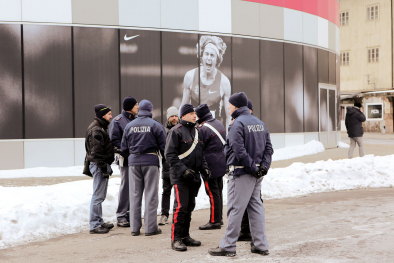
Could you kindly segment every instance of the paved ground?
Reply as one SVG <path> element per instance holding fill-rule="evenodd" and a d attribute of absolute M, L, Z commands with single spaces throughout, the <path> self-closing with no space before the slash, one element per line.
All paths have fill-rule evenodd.
<path fill-rule="evenodd" d="M 170 249 L 170 225 L 162 226 L 163 234 L 151 237 L 140 236 L 132 238 L 129 228 L 123 229 L 115 227 L 108 235 L 91 235 L 86 231 L 82 233 L 65 236 L 41 242 L 37 242 L 8 249 L 0 250 L 0 262 L 162 262 L 262 262 L 393 262 L 394 256 L 394 190 L 390 188 L 380 188 L 313 194 L 302 197 L 265 201 L 267 234 L 270 245 L 270 255 L 265 257 L 259 255 L 251 254 L 249 242 L 237 242 L 237 254 L 236 258 L 213 257 L 208 254 L 207 250 L 218 245 L 225 229 L 209 231 L 201 231 L 197 229 L 199 225 L 206 223 L 209 215 L 208 210 L 200 210 L 193 213 L 193 219 L 191 229 L 191 236 L 203 242 L 201 247 L 191 248 L 186 252 L 176 252 Z"/>

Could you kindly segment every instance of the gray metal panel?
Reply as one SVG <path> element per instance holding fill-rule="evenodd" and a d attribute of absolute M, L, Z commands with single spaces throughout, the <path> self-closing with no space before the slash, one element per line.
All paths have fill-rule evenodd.
<path fill-rule="evenodd" d="M 24 25 L 23 31 L 24 37 L 24 68 L 25 90 L 25 139 L 48 138 L 73 138 L 73 112 L 72 89 L 72 54 L 71 27 L 57 26 L 29 25 Z"/>
<path fill-rule="evenodd" d="M 270 137 L 272 146 L 273 146 L 274 150 L 277 149 L 284 148 L 285 146 L 285 134 L 280 134 L 270 133 Z"/>
<path fill-rule="evenodd" d="M 83 139 L 75 139 L 74 142 L 74 165 L 76 166 L 80 166 L 84 165 L 84 160 L 86 155 L 85 144 L 85 140 Z"/>
<path fill-rule="evenodd" d="M 320 118 L 319 116 L 320 122 L 320 131 L 323 132 L 327 132 L 328 130 L 328 100 L 327 89 L 320 88 Z"/>
<path fill-rule="evenodd" d="M 260 48 L 261 92 L 261 120 L 266 124 L 269 131 L 276 133 L 284 133 L 284 67 L 283 58 L 284 46 L 283 42 L 277 42 L 261 40 L 260 43 Z"/>
<path fill-rule="evenodd" d="M 319 133 L 304 133 L 304 142 L 305 144 L 313 140 L 318 141 L 319 141 Z"/>
<path fill-rule="evenodd" d="M 259 13 L 260 8 L 259 3 L 243 1 L 239 0 L 232 0 L 232 33 L 235 34 L 255 36 L 259 36 L 260 32 L 259 28 L 260 12 Z"/>
<path fill-rule="evenodd" d="M 74 27 L 74 66 L 75 112 L 75 137 L 84 138 L 86 130 L 95 117 L 94 109 L 94 105 L 99 104 L 105 104 L 112 108 L 112 116 L 119 114 L 119 77 L 118 44 L 118 30 L 107 28 L 94 28 Z"/>
<path fill-rule="evenodd" d="M 299 11 L 285 8 L 284 11 L 284 39 L 287 40 L 298 42 L 302 42 L 303 40 L 303 13 Z"/>
<path fill-rule="evenodd" d="M 336 101 L 335 90 L 329 90 L 329 126 L 328 130 L 331 131 L 336 131 L 336 110 Z"/>
<path fill-rule="evenodd" d="M 157 28 L 161 27 L 161 0 L 119 0 L 119 25 L 126 26 L 149 27 L 153 27 Z"/>
<path fill-rule="evenodd" d="M 119 13 L 118 0 L 72 0 L 72 23 L 86 24 L 109 25 L 119 25 Z"/>
<path fill-rule="evenodd" d="M 329 21 L 328 24 L 328 48 L 333 51 L 335 52 L 336 50 L 336 25 L 333 23 Z"/>
<path fill-rule="evenodd" d="M 74 166 L 74 142 L 73 138 L 68 140 L 29 140 L 24 142 L 24 158 L 25 168 L 44 167 L 63 167 Z"/>
<path fill-rule="evenodd" d="M 24 152 L 23 154 L 24 148 L 24 142 L 22 141 L 11 141 L 7 142 L 3 141 L 0 141 L 0 170 L 18 169 L 22 169 L 25 168 L 24 165 Z"/>
<path fill-rule="evenodd" d="M 178 29 L 189 30 L 199 30 L 199 21 L 198 4 L 198 0 L 161 0 L 161 27 L 164 28 Z"/>
<path fill-rule="evenodd" d="M 259 40 L 255 39 L 233 37 L 232 55 L 233 61 L 232 68 L 233 66 L 233 85 L 232 89 L 233 93 L 240 92 L 245 92 L 248 98 L 252 101 L 253 105 L 253 112 L 256 117 L 260 119 L 260 86 L 259 55 Z"/>
<path fill-rule="evenodd" d="M 304 132 L 319 132 L 319 117 L 317 113 L 319 108 L 318 93 L 318 88 L 317 59 L 317 50 L 316 48 L 304 46 L 304 109 Z"/>
<path fill-rule="evenodd" d="M 161 101 L 161 78 L 160 43 L 160 32 L 156 31 L 136 30 L 130 30 L 120 29 L 120 36 L 121 84 L 121 100 L 128 96 L 133 96 L 139 101 L 146 99 L 150 101 L 153 105 L 153 118 L 161 122 L 162 122 Z M 124 39 L 126 35 L 129 37 L 138 35 L 140 36 L 127 41 Z"/>
<path fill-rule="evenodd" d="M 0 118 L 0 139 L 23 139 L 23 122 L 22 89 L 22 76 L 21 25 L 15 25 L 1 24 L 0 27 L 0 75 L 0 104 L 4 111 Z"/>
<path fill-rule="evenodd" d="M 308 44 L 317 45 L 318 45 L 318 17 L 314 15 L 306 13 L 303 13 L 303 42 Z"/>
<path fill-rule="evenodd" d="M 264 37 L 278 39 L 284 39 L 284 8 L 265 4 L 260 4 L 260 15 L 259 13 L 260 18 L 259 25 L 260 25 L 259 30 L 259 36 Z"/>
<path fill-rule="evenodd" d="M 325 50 L 318 49 L 318 77 L 319 83 L 329 83 L 329 56 L 328 54 L 329 52 Z"/>
<path fill-rule="evenodd" d="M 304 132 L 303 113 L 304 108 L 303 103 L 303 53 L 302 46 L 300 45 L 286 43 L 284 44 L 285 78 L 285 133 Z"/>
<path fill-rule="evenodd" d="M 329 84 L 331 84 L 335 85 L 336 83 L 336 65 L 337 55 L 335 53 L 329 52 Z"/>

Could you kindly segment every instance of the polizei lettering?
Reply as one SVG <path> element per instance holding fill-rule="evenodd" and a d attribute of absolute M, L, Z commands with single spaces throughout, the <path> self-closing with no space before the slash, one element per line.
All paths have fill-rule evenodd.
<path fill-rule="evenodd" d="M 130 133 L 134 132 L 135 133 L 141 133 L 150 132 L 150 127 L 148 126 L 141 126 L 139 127 L 130 127 Z"/>
<path fill-rule="evenodd" d="M 264 131 L 264 126 L 262 125 L 247 125 L 249 133 L 250 132 L 257 132 Z"/>

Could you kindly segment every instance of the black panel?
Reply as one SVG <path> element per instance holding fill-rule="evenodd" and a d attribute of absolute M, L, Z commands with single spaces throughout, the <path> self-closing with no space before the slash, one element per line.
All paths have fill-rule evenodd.
<path fill-rule="evenodd" d="M 0 118 L 0 139 L 23 139 L 23 119 L 22 96 L 22 79 L 21 36 L 21 25 L 4 25 L 0 25 L 0 104 L 3 111 Z"/>
<path fill-rule="evenodd" d="M 220 121 L 226 126 L 231 122 L 231 118 L 228 107 L 228 100 L 231 95 L 231 37 L 227 37 L 207 35 L 200 35 L 199 47 L 200 51 L 200 75 L 199 96 L 201 104 L 206 103 L 209 107 L 213 116 Z M 216 46 L 217 51 L 215 49 Z"/>
<path fill-rule="evenodd" d="M 285 71 L 285 132 L 288 133 L 299 132 L 303 132 L 304 128 L 303 117 L 303 55 L 302 45 L 298 45 L 285 43 L 284 45 Z"/>
<path fill-rule="evenodd" d="M 186 95 L 184 97 L 185 103 L 190 103 L 192 93 L 199 94 L 199 85 L 197 48 L 198 38 L 198 34 L 193 34 L 169 32 L 162 32 L 162 51 L 163 97 L 163 115 L 165 115 L 168 108 L 174 106 L 178 108 L 181 106 L 183 95 Z M 192 103 L 196 108 L 200 101 L 193 101 Z"/>
<path fill-rule="evenodd" d="M 260 118 L 260 96 L 260 76 L 259 45 L 259 40 L 254 39 L 242 38 L 238 38 L 234 37 L 233 40 L 232 57 L 233 55 L 233 93 L 240 92 L 245 92 L 248 98 L 252 101 L 253 105 L 253 114 L 258 118 Z"/>
<path fill-rule="evenodd" d="M 317 59 L 317 48 L 308 47 L 304 46 L 304 132 L 318 132 L 319 125 L 318 112 L 318 98 Z"/>
<path fill-rule="evenodd" d="M 328 53 L 330 52 L 324 50 L 318 49 L 318 78 L 320 83 L 329 83 L 329 57 Z"/>
<path fill-rule="evenodd" d="M 267 126 L 268 130 L 272 133 L 284 133 L 284 74 L 283 59 L 284 45 L 282 42 L 266 41 L 260 41 L 261 75 L 261 119 Z"/>
<path fill-rule="evenodd" d="M 87 128 L 95 116 L 94 109 L 94 105 L 99 104 L 105 104 L 112 108 L 112 116 L 119 114 L 119 74 L 118 29 L 74 27 L 74 75 L 75 97 L 75 133 L 76 137 L 84 137 Z"/>
<path fill-rule="evenodd" d="M 341 116 L 340 118 L 341 112 L 340 94 L 341 93 L 340 90 L 340 58 L 341 57 L 337 56 L 336 63 L 336 80 L 337 98 L 337 130 L 340 131 L 341 129 Z"/>
<path fill-rule="evenodd" d="M 329 84 L 331 84 L 335 85 L 336 83 L 336 61 L 337 57 L 335 53 L 329 52 Z"/>
<path fill-rule="evenodd" d="M 336 101 L 335 90 L 329 90 L 329 117 L 328 130 L 330 131 L 334 131 L 336 130 L 336 126 L 335 113 L 336 112 L 335 101 Z"/>
<path fill-rule="evenodd" d="M 126 96 L 133 96 L 139 101 L 146 99 L 153 103 L 153 118 L 161 122 L 161 118 L 162 114 L 161 109 L 161 89 L 160 32 L 156 31 L 126 30 L 121 29 L 120 32 L 120 44 L 121 78 L 121 103 Z"/>
<path fill-rule="evenodd" d="M 71 27 L 56 26 L 24 25 L 23 35 L 24 39 L 24 68 L 25 90 L 25 131 L 26 139 L 43 138 L 73 138 L 73 132 L 72 77 L 72 56 Z"/>
<path fill-rule="evenodd" d="M 328 131 L 328 104 L 327 106 L 328 100 L 327 89 L 320 88 L 320 130 L 321 132 L 325 132 Z"/>

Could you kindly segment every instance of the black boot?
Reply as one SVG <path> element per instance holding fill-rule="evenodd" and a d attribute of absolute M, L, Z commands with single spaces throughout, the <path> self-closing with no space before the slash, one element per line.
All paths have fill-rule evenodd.
<path fill-rule="evenodd" d="M 208 230 L 217 229 L 221 229 L 221 225 L 220 221 L 219 223 L 212 223 L 208 222 L 208 223 L 199 227 L 200 230 Z"/>
<path fill-rule="evenodd" d="M 145 233 L 145 236 L 149 236 L 161 234 L 162 232 L 162 231 L 159 227 L 158 230 L 154 232 L 149 233 Z"/>
<path fill-rule="evenodd" d="M 196 240 L 195 240 L 189 236 L 188 237 L 182 238 L 182 242 L 187 246 L 200 246 L 201 244 L 201 242 Z"/>
<path fill-rule="evenodd" d="M 100 227 L 92 230 L 90 230 L 90 234 L 105 234 L 109 232 L 109 229 L 104 227 Z"/>
<path fill-rule="evenodd" d="M 260 250 L 255 247 L 253 242 L 251 242 L 251 252 L 254 253 L 260 254 L 264 256 L 269 255 L 269 251 L 267 250 L 263 250 L 265 251 Z"/>
<path fill-rule="evenodd" d="M 130 227 L 130 223 L 126 221 L 122 222 L 118 222 L 117 225 L 117 226 L 122 227 Z"/>
<path fill-rule="evenodd" d="M 232 257 L 236 256 L 236 252 L 234 252 L 226 251 L 222 249 L 219 247 L 215 248 L 208 249 L 210 250 L 208 251 L 210 255 L 215 256 L 225 256 Z"/>
<path fill-rule="evenodd" d="M 249 233 L 243 233 L 241 231 L 237 241 L 253 241 L 252 238 L 251 234 Z"/>
<path fill-rule="evenodd" d="M 111 229 L 114 227 L 114 224 L 110 223 L 102 223 L 101 226 L 110 230 Z"/>
<path fill-rule="evenodd" d="M 173 250 L 178 251 L 186 251 L 187 249 L 186 245 L 183 243 L 181 239 L 176 239 L 178 240 L 172 241 L 171 245 Z"/>

